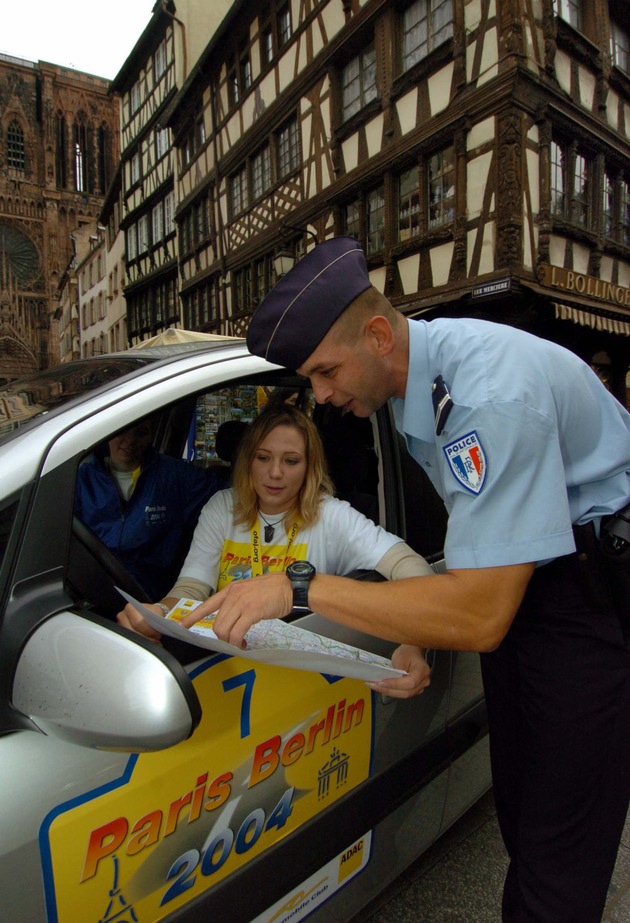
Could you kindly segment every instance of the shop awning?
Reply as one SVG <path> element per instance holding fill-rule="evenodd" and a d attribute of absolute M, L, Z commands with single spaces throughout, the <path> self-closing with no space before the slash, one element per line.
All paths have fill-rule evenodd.
<path fill-rule="evenodd" d="M 556 319 L 565 320 L 597 330 L 619 335 L 630 336 L 630 318 L 628 321 L 615 317 L 606 316 L 586 309 L 555 302 L 554 306 Z"/>

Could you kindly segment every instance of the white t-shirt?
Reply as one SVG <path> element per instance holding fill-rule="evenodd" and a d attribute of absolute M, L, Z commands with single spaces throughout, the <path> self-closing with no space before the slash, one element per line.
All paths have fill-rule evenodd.
<path fill-rule="evenodd" d="M 282 572 L 294 560 L 308 560 L 318 571 L 329 574 L 344 575 L 356 569 L 374 569 L 385 553 L 402 539 L 376 525 L 344 501 L 327 496 L 320 504 L 320 514 L 315 525 L 300 528 L 291 545 L 283 521 L 277 522 L 278 516 L 265 518 L 276 523 L 272 544 L 262 544 L 262 572 Z M 235 526 L 233 519 L 234 494 L 232 488 L 215 493 L 202 510 L 188 555 L 182 567 L 180 579 L 191 578 L 201 581 L 216 590 L 235 579 L 245 579 L 252 576 L 252 539 L 250 529 L 242 525 Z M 259 531 L 262 536 L 265 523 L 259 519 Z"/>

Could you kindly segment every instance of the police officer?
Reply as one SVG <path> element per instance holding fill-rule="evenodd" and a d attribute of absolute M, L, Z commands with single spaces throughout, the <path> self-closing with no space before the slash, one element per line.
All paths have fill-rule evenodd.
<path fill-rule="evenodd" d="M 366 417 L 392 398 L 397 428 L 444 500 L 449 515 L 445 549 L 446 573 L 369 586 L 331 575 L 314 575 L 308 585 L 308 606 L 329 619 L 403 644 L 480 651 L 489 718 L 494 790 L 500 826 L 510 860 L 503 898 L 504 923 L 596 923 L 601 917 L 630 798 L 630 546 L 623 538 L 630 498 L 630 416 L 579 358 L 561 347 L 508 326 L 470 319 L 407 320 L 370 283 L 363 253 L 354 239 L 341 237 L 320 243 L 281 279 L 255 313 L 247 337 L 251 352 L 310 376 L 316 398 Z M 219 637 L 239 645 L 248 627 L 263 618 L 283 617 L 292 607 L 292 586 L 286 574 L 232 585 L 196 611 L 221 608 L 214 627 Z"/>

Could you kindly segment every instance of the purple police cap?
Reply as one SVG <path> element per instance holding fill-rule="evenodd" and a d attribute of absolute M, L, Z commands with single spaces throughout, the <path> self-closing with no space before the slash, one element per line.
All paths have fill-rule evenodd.
<path fill-rule="evenodd" d="M 363 292 L 371 286 L 363 252 L 355 238 L 335 237 L 322 242 L 300 259 L 290 271 L 282 277 L 257 308 L 247 331 L 247 344 L 250 352 L 277 364 L 291 368 L 299 368 L 314 351 L 342 312 Z"/>

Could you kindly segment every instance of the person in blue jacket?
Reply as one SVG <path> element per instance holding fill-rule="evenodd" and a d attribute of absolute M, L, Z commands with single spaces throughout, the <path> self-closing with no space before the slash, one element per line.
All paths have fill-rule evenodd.
<path fill-rule="evenodd" d="M 221 485 L 215 475 L 180 459 L 158 453 L 153 446 L 153 424 L 149 417 L 118 434 L 79 467 L 75 499 L 75 513 L 97 536 L 139 582 L 146 591 L 150 599 L 161 598 L 174 582 L 187 549 L 183 547 L 184 538 L 192 536 L 201 508 Z"/>

